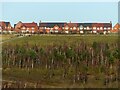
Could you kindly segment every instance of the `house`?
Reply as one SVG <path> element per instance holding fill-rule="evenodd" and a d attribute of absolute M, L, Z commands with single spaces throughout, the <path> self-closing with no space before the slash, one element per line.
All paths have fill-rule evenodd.
<path fill-rule="evenodd" d="M 105 34 L 110 33 L 110 30 L 112 30 L 112 23 L 111 22 L 109 23 L 93 23 L 92 26 L 92 32 L 95 33 L 100 33 Z"/>
<path fill-rule="evenodd" d="M 0 33 L 5 32 L 6 32 L 6 25 L 2 20 L 0 23 Z"/>
<path fill-rule="evenodd" d="M 40 22 L 39 25 L 39 32 L 42 33 L 82 33 L 80 34 L 87 33 L 96 33 L 94 34 L 100 33 L 107 34 L 105 33 L 110 33 L 110 31 L 112 28 L 112 23 L 111 22 L 109 23 L 73 23 L 70 21 L 69 23 L 63 22 L 55 23 L 57 22 Z"/>
<path fill-rule="evenodd" d="M 34 22 L 30 23 L 22 23 L 20 20 L 18 23 L 14 25 L 16 32 L 27 33 L 37 33 L 38 31 L 38 27 L 37 23 Z"/>
<path fill-rule="evenodd" d="M 92 33 L 96 34 L 99 33 L 103 33 L 104 31 L 104 24 L 102 23 L 93 23 L 92 26 Z"/>
<path fill-rule="evenodd" d="M 14 28 L 17 33 L 21 33 L 21 29 L 22 23 L 20 20 L 17 24 L 14 24 Z"/>
<path fill-rule="evenodd" d="M 113 28 L 111 31 L 111 33 L 118 33 L 120 29 L 120 24 L 118 22 Z"/>
<path fill-rule="evenodd" d="M 62 33 L 62 28 L 64 25 L 64 23 L 62 22 L 58 23 L 60 22 L 40 22 L 39 25 L 39 32 L 42 33 Z"/>
<path fill-rule="evenodd" d="M 78 32 L 78 23 L 71 23 L 71 21 L 68 23 L 67 24 L 69 28 L 69 33 L 74 33 L 74 34 Z"/>
<path fill-rule="evenodd" d="M 12 33 L 14 29 L 11 25 L 10 22 L 1 21 L 0 24 L 0 33 Z"/>
<path fill-rule="evenodd" d="M 84 23 L 79 23 L 78 27 L 79 29 L 79 33 L 82 34 L 84 33 Z"/>
<path fill-rule="evenodd" d="M 79 33 L 83 34 L 84 33 L 92 33 L 92 23 L 79 23 Z"/>
<path fill-rule="evenodd" d="M 112 24 L 110 20 L 110 23 L 104 23 L 104 27 L 103 31 L 104 29 L 103 34 L 110 33 L 110 32 L 112 29 Z"/>

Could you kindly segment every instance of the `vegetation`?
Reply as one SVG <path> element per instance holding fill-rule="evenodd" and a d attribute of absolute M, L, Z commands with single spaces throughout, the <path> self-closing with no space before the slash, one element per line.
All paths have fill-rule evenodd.
<path fill-rule="evenodd" d="M 0 35 L 0 41 L 3 41 L 8 40 L 15 37 L 14 35 L 10 34 L 3 34 L 5 35 Z"/>
<path fill-rule="evenodd" d="M 2 52 L 3 74 L 3 79 L 12 80 L 18 80 L 27 82 L 31 82 L 35 83 L 36 87 L 43 87 L 40 85 L 49 85 L 45 87 L 49 87 L 51 86 L 58 87 L 114 87 L 118 87 L 116 83 L 119 79 L 118 78 L 118 68 L 119 57 L 120 53 L 118 49 L 117 37 L 115 36 L 92 36 L 88 37 L 78 36 L 32 36 L 28 37 L 24 37 L 17 40 L 11 41 L 13 42 L 4 43 L 2 48 Z M 29 85 L 27 84 L 29 88 L 30 87 Z M 23 86 L 18 86 L 21 87 Z"/>

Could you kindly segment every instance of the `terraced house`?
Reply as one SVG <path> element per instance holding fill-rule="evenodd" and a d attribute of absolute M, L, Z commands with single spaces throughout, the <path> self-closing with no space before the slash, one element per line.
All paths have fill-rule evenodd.
<path fill-rule="evenodd" d="M 64 25 L 64 30 L 62 30 L 66 33 L 78 33 L 78 23 L 71 23 L 71 20 L 70 22 Z"/>
<path fill-rule="evenodd" d="M 14 29 L 11 25 L 10 22 L 1 21 L 0 24 L 0 33 L 11 33 L 15 30 Z"/>
<path fill-rule="evenodd" d="M 62 26 L 63 28 L 65 23 L 63 22 L 40 22 L 39 25 L 39 33 L 52 33 L 50 34 L 55 33 L 62 33 Z"/>
<path fill-rule="evenodd" d="M 92 26 L 92 31 L 95 33 L 104 33 L 102 34 L 110 33 L 110 30 L 112 30 L 112 23 L 111 22 L 109 23 L 93 23 Z"/>
<path fill-rule="evenodd" d="M 30 23 L 24 23 L 20 21 L 16 24 L 14 24 L 14 28 L 13 29 L 10 23 L 11 22 L 0 22 L 0 32 L 7 32 L 12 33 L 10 32 L 14 31 L 18 33 L 33 33 L 48 34 L 52 34 L 56 33 L 63 34 L 61 33 L 72 34 L 89 34 L 87 33 L 91 34 L 89 33 L 93 34 L 97 34 L 101 33 L 103 34 L 118 32 L 115 30 L 118 30 L 119 24 L 116 24 L 112 30 L 112 24 L 111 20 L 109 23 L 75 23 L 71 22 L 71 21 L 67 23 L 68 22 L 42 22 L 40 21 L 38 26 L 37 23 L 34 22 Z"/>
<path fill-rule="evenodd" d="M 49 23 L 45 22 L 47 23 L 40 22 L 39 25 L 39 32 L 42 33 L 78 33 L 82 34 L 87 33 L 93 33 L 98 34 L 96 33 L 101 33 L 105 34 L 110 33 L 110 32 L 112 29 L 112 22 L 108 23 L 73 23 L 70 21 L 69 23 L 63 22 L 57 23 L 53 22 L 55 23 Z"/>
<path fill-rule="evenodd" d="M 14 25 L 14 27 L 16 31 L 16 32 L 20 33 L 18 32 L 25 33 L 37 33 L 38 31 L 38 27 L 37 23 L 34 22 L 30 23 L 22 23 L 20 20 L 18 23 Z"/>

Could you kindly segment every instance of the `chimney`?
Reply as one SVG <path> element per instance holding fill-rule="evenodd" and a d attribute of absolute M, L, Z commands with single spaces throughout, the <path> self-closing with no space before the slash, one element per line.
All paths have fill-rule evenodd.
<path fill-rule="evenodd" d="M 41 24 L 41 19 L 40 22 Z"/>
<path fill-rule="evenodd" d="M 20 20 L 19 23 L 22 23 Z"/>
<path fill-rule="evenodd" d="M 71 24 L 71 21 L 70 22 Z"/>
<path fill-rule="evenodd" d="M 41 21 L 40 19 L 39 26 L 40 26 Z"/>
<path fill-rule="evenodd" d="M 110 21 L 110 24 L 112 24 L 112 21 Z"/>

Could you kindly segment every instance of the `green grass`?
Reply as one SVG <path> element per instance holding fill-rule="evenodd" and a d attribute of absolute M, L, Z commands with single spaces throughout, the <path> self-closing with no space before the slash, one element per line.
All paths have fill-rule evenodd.
<path fill-rule="evenodd" d="M 4 44 L 8 44 L 8 43 L 12 45 L 13 45 L 17 44 L 22 45 L 26 43 L 30 43 L 28 44 L 32 45 L 36 44 L 40 46 L 54 45 L 52 44 L 61 45 L 66 44 L 70 45 L 72 44 L 76 44 L 82 41 L 83 41 L 90 44 L 94 42 L 94 41 L 99 42 L 114 43 L 118 41 L 118 36 L 98 36 L 100 35 L 96 36 L 98 35 L 88 36 L 45 36 L 47 35 L 43 36 L 39 36 L 39 35 L 37 36 L 25 37 L 14 40 L 10 41 L 12 42 L 7 42 Z"/>
<path fill-rule="evenodd" d="M 0 41 L 3 41 L 8 40 L 15 37 L 13 34 L 6 34 L 4 35 L 0 35 Z"/>

